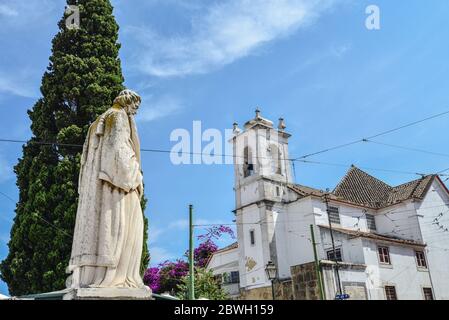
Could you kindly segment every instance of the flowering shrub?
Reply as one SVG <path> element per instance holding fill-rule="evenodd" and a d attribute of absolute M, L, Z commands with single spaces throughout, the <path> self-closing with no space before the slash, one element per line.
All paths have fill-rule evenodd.
<path fill-rule="evenodd" d="M 182 278 L 188 274 L 189 267 L 188 263 L 182 260 L 178 260 L 174 262 L 166 261 L 160 264 L 156 267 L 152 267 L 147 269 L 144 275 L 143 280 L 145 284 L 151 288 L 154 293 L 159 293 L 170 292 L 176 289 L 180 282 Z"/>
<path fill-rule="evenodd" d="M 197 237 L 200 240 L 205 240 L 205 241 L 209 240 L 218 239 L 224 235 L 222 234 L 227 234 L 232 238 L 234 239 L 235 237 L 234 231 L 229 226 L 219 225 L 218 226 L 214 226 L 206 229 L 206 233 Z"/>
<path fill-rule="evenodd" d="M 159 265 L 160 269 L 159 274 L 160 277 L 159 282 L 160 287 L 159 290 L 160 293 L 166 292 L 170 292 L 174 291 L 179 284 L 182 278 L 188 274 L 189 269 L 189 265 L 186 261 L 180 260 L 176 260 L 175 262 L 171 262 L 167 261 Z"/>
<path fill-rule="evenodd" d="M 170 292 L 175 294 L 181 289 L 180 284 L 184 283 L 189 271 L 189 263 L 183 260 L 179 259 L 175 261 L 166 261 L 160 264 L 156 267 L 148 268 L 145 273 L 143 279 L 144 283 L 151 288 L 154 293 L 159 293 Z M 194 259 L 195 267 L 199 270 L 204 269 L 211 255 L 218 250 L 218 246 L 214 243 L 213 239 L 219 239 L 224 234 L 228 234 L 231 238 L 235 238 L 233 230 L 227 226 L 221 225 L 206 229 L 206 233 L 197 237 L 198 239 L 202 241 L 194 251 Z M 184 256 L 188 257 L 188 250 Z"/>
<path fill-rule="evenodd" d="M 204 268 L 206 265 L 211 255 L 218 250 L 217 246 L 214 242 L 210 240 L 206 240 L 206 241 L 200 244 L 194 251 L 194 256 L 195 266 L 202 268 Z"/>
<path fill-rule="evenodd" d="M 157 267 L 151 267 L 146 270 L 144 275 L 143 280 L 146 285 L 151 288 L 151 289 L 154 293 L 158 293 L 160 290 L 160 269 Z"/>

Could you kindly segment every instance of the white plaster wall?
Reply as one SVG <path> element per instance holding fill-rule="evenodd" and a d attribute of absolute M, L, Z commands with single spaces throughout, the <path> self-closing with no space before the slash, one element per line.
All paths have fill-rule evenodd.
<path fill-rule="evenodd" d="M 207 267 L 208 270 L 212 270 L 213 274 L 220 274 L 225 272 L 238 271 L 238 248 L 234 248 L 236 249 L 228 250 L 223 252 L 215 253 L 212 257 Z"/>
<path fill-rule="evenodd" d="M 314 224 L 314 217 L 311 198 L 304 198 L 295 202 L 291 203 L 288 207 L 287 217 L 289 222 L 285 226 L 285 230 L 287 246 L 288 263 L 289 267 L 292 266 L 314 261 L 313 248 L 310 240 L 311 236 L 310 231 L 310 224 Z M 315 230 L 315 236 L 318 243 L 318 235 L 316 227 Z"/>
<path fill-rule="evenodd" d="M 339 269 L 339 273 L 340 281 L 342 284 L 342 289 L 344 292 L 344 282 L 349 282 L 354 283 L 354 282 L 366 284 L 366 275 L 364 270 L 352 269 Z M 337 282 L 335 269 L 325 268 L 323 274 L 324 281 L 325 285 L 325 292 L 327 300 L 333 300 L 337 292 Z M 366 298 L 369 299 L 369 297 Z"/>
<path fill-rule="evenodd" d="M 379 233 L 400 238 L 408 239 L 418 241 L 422 241 L 422 239 L 419 227 L 417 213 L 416 215 L 415 203 L 411 201 L 406 201 L 406 202 L 380 210 L 375 216 L 378 231 Z"/>
<path fill-rule="evenodd" d="M 367 226 L 366 220 L 366 216 L 365 212 L 372 213 L 372 211 L 361 208 L 351 206 L 340 203 L 330 201 L 329 206 L 335 207 L 339 208 L 340 218 L 340 225 L 334 225 L 338 227 L 346 229 L 355 230 L 368 231 Z M 328 215 L 327 215 L 325 203 L 321 200 L 317 199 L 313 199 L 313 204 L 316 215 L 316 223 L 323 225 L 329 225 Z"/>
<path fill-rule="evenodd" d="M 334 231 L 333 230 L 333 234 L 335 246 L 336 249 L 340 248 L 342 253 L 342 261 L 359 264 L 365 264 L 364 256 L 361 238 L 357 238 L 351 239 L 347 235 Z M 320 228 L 321 239 L 320 254 L 320 259 L 327 259 L 327 251 L 332 250 L 332 240 L 330 234 L 330 230 L 326 229 Z"/>
<path fill-rule="evenodd" d="M 368 265 L 366 272 L 368 277 L 367 286 L 369 289 L 371 299 L 380 300 L 385 300 L 384 285 L 395 285 L 397 294 L 399 300 L 424 300 L 422 287 L 431 287 L 430 277 L 428 272 L 418 270 L 415 255 L 415 249 L 411 247 L 399 246 L 388 244 L 377 243 L 369 240 L 363 240 L 364 246 L 365 263 Z M 379 263 L 377 249 L 378 245 L 388 246 L 390 251 L 391 266 L 384 266 Z"/>
<path fill-rule="evenodd" d="M 449 299 L 449 232 L 443 231 L 438 225 L 433 224 L 435 219 L 442 214 L 438 220 L 443 227 L 449 229 L 449 199 L 440 182 L 434 181 L 426 196 L 422 202 L 416 204 L 419 222 L 424 242 L 427 244 L 426 251 L 427 261 L 430 272 L 434 290 L 435 299 Z"/>
<path fill-rule="evenodd" d="M 241 210 L 242 212 L 238 219 L 241 223 L 238 229 L 239 257 L 240 287 L 250 287 L 246 289 L 262 286 L 269 285 L 270 283 L 266 277 L 265 272 L 264 256 L 263 255 L 264 245 L 262 241 L 261 223 L 261 218 L 259 209 L 257 205 L 252 205 Z M 254 230 L 255 234 L 255 245 L 251 245 L 250 240 L 250 230 Z M 255 264 L 250 270 L 246 265 L 247 263 L 251 264 L 254 260 Z"/>
<path fill-rule="evenodd" d="M 291 276 L 290 269 L 288 247 L 288 235 L 287 230 L 289 226 L 289 221 L 288 214 L 283 206 L 279 204 L 273 207 L 273 224 L 268 226 L 274 228 L 274 234 L 276 245 L 276 254 L 278 273 L 278 277 L 281 279 L 289 278 Z"/>
<path fill-rule="evenodd" d="M 234 248 L 236 249 L 228 250 L 223 252 L 215 253 L 212 257 L 207 267 L 208 270 L 211 270 L 214 275 L 226 273 L 229 273 L 233 271 L 239 271 L 238 254 L 238 248 Z M 232 284 L 223 285 L 223 289 L 231 296 L 235 296 L 239 294 L 239 283 L 234 283 Z"/>
<path fill-rule="evenodd" d="M 255 182 L 254 183 L 246 184 L 242 185 L 239 190 L 240 190 L 240 193 L 241 203 L 237 204 L 240 206 L 243 206 L 254 202 L 259 200 L 260 196 L 259 183 Z M 254 177 L 249 177 L 245 179 L 250 179 Z"/>

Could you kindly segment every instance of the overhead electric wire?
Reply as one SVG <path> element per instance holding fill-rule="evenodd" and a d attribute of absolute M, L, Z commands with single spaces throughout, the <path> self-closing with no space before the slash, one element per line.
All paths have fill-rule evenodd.
<path fill-rule="evenodd" d="M 449 154 L 434 152 L 420 149 L 403 146 L 402 146 L 391 144 L 366 139 L 365 142 L 367 142 L 379 145 L 386 146 L 393 148 L 411 151 L 427 154 L 445 157 L 448 157 L 449 159 Z"/>
<path fill-rule="evenodd" d="M 0 191 L 0 195 L 1 195 L 15 203 L 15 200 L 6 194 Z"/>
<path fill-rule="evenodd" d="M 201 155 L 205 155 L 215 157 L 223 157 L 244 158 L 244 156 L 239 155 L 217 154 L 211 154 L 199 152 L 192 152 L 178 151 L 159 149 L 150 149 L 142 148 L 141 151 L 144 152 L 175 154 Z M 66 144 L 54 142 L 38 141 L 28 141 L 20 140 L 4 139 L 0 139 L 0 142 L 23 143 L 27 143 L 40 145 L 70 147 L 77 147 L 81 148 L 83 145 L 73 144 Z M 279 160 L 283 160 L 307 164 L 324 165 L 329 166 L 349 168 L 353 166 L 353 164 L 347 164 L 335 163 L 319 161 L 299 159 L 289 159 L 285 158 Z M 424 176 L 429 174 L 423 173 L 390 169 L 376 168 L 361 166 L 359 166 L 360 169 L 367 170 L 387 172 L 402 174 Z M 255 156 L 256 159 L 269 159 L 271 158 L 265 157 Z M 441 174 L 449 169 L 442 171 L 441 170 Z"/>
<path fill-rule="evenodd" d="M 445 169 L 440 171 L 436 173 L 436 174 L 440 175 L 447 171 L 449 171 L 449 168 L 447 168 Z"/>
<path fill-rule="evenodd" d="M 52 227 L 56 230 L 71 238 L 72 238 L 72 235 L 69 234 L 64 230 L 58 227 L 54 224 L 53 224 L 42 217 L 38 214 L 33 214 L 32 216 L 40 219 Z M 16 201 L 11 197 L 7 195 L 2 192 L 0 192 L 1 196 L 2 195 L 11 201 L 11 202 L 16 203 Z"/>
<path fill-rule="evenodd" d="M 301 156 L 294 159 L 304 159 L 316 155 L 328 152 L 334 150 L 339 149 L 366 141 L 372 139 L 398 131 L 402 129 L 416 125 L 423 122 L 443 116 L 449 114 L 449 110 L 426 118 L 409 123 L 398 127 L 381 132 L 370 136 L 352 141 L 347 143 L 341 144 L 311 153 Z"/>

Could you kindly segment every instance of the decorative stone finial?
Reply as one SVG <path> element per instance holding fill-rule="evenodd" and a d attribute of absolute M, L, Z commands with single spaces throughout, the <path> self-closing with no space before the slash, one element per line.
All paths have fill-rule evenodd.
<path fill-rule="evenodd" d="M 279 121 L 278 128 L 280 131 L 284 131 L 286 127 L 285 120 L 283 118 L 279 118 Z"/>
<path fill-rule="evenodd" d="M 233 125 L 233 133 L 236 135 L 240 133 L 241 131 L 239 127 L 238 128 L 238 123 L 234 122 Z"/>
<path fill-rule="evenodd" d="M 261 112 L 258 106 L 255 111 L 256 115 L 256 119 L 260 118 L 260 114 Z"/>

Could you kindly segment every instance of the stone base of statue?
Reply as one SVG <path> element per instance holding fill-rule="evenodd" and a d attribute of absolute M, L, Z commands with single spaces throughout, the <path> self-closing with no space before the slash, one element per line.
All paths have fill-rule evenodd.
<path fill-rule="evenodd" d="M 77 289 L 69 289 L 65 295 L 63 296 L 63 300 L 153 300 L 152 295 L 151 289 L 147 288 L 140 289 L 134 288 L 79 288 Z"/>

